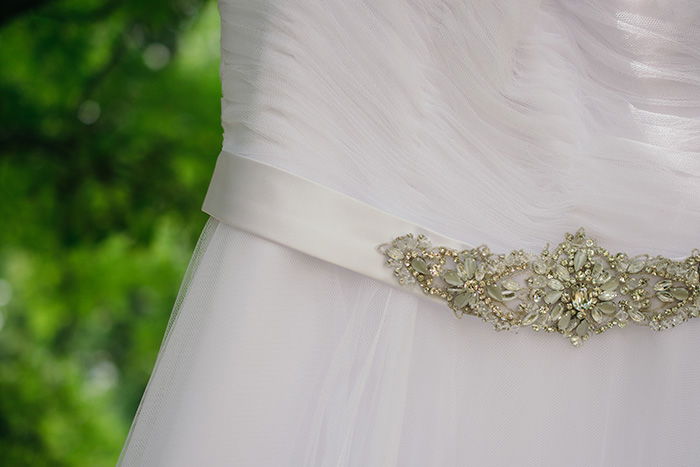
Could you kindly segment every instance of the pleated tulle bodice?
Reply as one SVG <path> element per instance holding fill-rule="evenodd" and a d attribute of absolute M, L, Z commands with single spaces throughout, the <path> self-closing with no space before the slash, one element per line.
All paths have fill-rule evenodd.
<path fill-rule="evenodd" d="M 632 253 L 652 250 L 674 257 L 685 256 L 696 243 L 700 224 L 700 205 L 695 201 L 700 170 L 700 4 L 692 1 L 429 1 L 391 2 L 339 1 L 320 2 L 222 1 L 223 49 L 223 119 L 227 149 L 289 170 L 432 229 L 473 244 L 488 241 L 495 249 L 537 248 L 566 230 L 582 225 L 612 248 L 626 249 Z"/>

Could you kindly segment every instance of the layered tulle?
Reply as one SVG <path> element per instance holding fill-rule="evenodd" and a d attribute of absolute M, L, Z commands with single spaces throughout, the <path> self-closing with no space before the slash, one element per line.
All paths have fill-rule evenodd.
<path fill-rule="evenodd" d="M 289 170 L 416 223 L 472 245 L 488 244 L 494 252 L 522 248 L 538 251 L 581 225 L 610 250 L 683 257 L 700 244 L 700 3 L 693 1 L 315 1 L 219 0 L 222 17 L 222 114 L 226 150 Z M 688 466 L 700 460 L 696 434 L 700 429 L 700 323 L 692 322 L 658 334 L 642 327 L 606 332 L 577 350 L 557 336 L 526 331 L 499 333 L 475 318 L 456 319 L 447 309 L 411 292 L 397 289 L 211 220 L 204 233 L 122 459 L 124 465 L 387 466 L 465 465 Z"/>
<path fill-rule="evenodd" d="M 693 465 L 700 455 L 696 434 L 700 428 L 700 369 L 696 354 L 700 323 L 692 322 L 662 333 L 634 326 L 597 336 L 578 350 L 559 337 L 530 331 L 498 332 L 476 318 L 457 319 L 441 305 L 212 221 L 207 227 L 188 282 L 179 303 L 123 458 L 124 465 L 211 466 L 371 466 L 556 465 L 589 466 Z"/>

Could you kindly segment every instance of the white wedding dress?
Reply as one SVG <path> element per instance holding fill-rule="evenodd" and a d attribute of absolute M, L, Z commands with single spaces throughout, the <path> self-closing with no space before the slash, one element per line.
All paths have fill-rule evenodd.
<path fill-rule="evenodd" d="M 220 0 L 224 144 L 204 209 L 212 215 L 196 248 L 151 378 L 119 462 L 128 466 L 700 466 L 700 318 L 660 332 L 636 324 L 596 335 L 577 348 L 556 333 L 534 332 L 530 328 L 500 332 L 476 317 L 457 319 L 445 303 L 425 297 L 419 288 L 395 284 L 377 245 L 409 232 L 433 232 L 440 240 L 470 247 L 485 244 L 495 253 L 521 249 L 538 253 L 580 227 L 611 251 L 684 258 L 700 245 L 700 2 L 693 0 L 334 0 L 299 2 L 276 0 Z"/>

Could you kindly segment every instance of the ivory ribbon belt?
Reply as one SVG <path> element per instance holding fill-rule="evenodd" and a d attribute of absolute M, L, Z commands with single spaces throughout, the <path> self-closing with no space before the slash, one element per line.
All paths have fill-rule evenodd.
<path fill-rule="evenodd" d="M 409 232 L 422 233 L 441 244 L 459 249 L 467 246 L 430 230 L 420 227 L 317 183 L 261 162 L 223 151 L 218 158 L 210 186 L 204 202 L 203 210 L 220 221 L 267 239 L 394 286 L 397 280 L 378 255 L 377 246 L 395 237 Z"/>
<path fill-rule="evenodd" d="M 553 249 L 546 248 L 539 254 L 518 250 L 497 254 L 484 245 L 473 247 L 402 219 L 317 183 L 261 162 L 221 151 L 203 206 L 204 211 L 224 223 L 391 285 L 401 284 L 447 304 L 457 317 L 473 315 L 493 324 L 497 330 L 526 326 L 535 330 L 559 333 L 578 345 L 593 335 L 631 324 L 645 325 L 657 330 L 668 329 L 700 315 L 700 251 L 696 249 L 686 258 L 672 259 L 661 256 L 614 254 L 602 247 L 582 229 L 565 235 L 563 241 Z"/>

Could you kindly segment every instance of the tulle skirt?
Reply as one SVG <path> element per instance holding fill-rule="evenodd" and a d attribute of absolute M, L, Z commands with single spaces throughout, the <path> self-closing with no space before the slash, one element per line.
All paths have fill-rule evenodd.
<path fill-rule="evenodd" d="M 689 466 L 700 461 L 700 396 L 700 365 L 696 362 L 700 320 L 659 333 L 635 326 L 602 334 L 578 350 L 559 337 L 527 330 L 497 332 L 476 318 L 457 319 L 444 306 L 211 220 L 204 230 L 182 288 L 158 360 L 121 459 L 123 465 L 212 466 L 507 466 L 567 465 L 576 466 Z"/>

